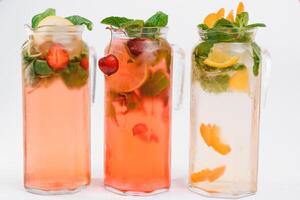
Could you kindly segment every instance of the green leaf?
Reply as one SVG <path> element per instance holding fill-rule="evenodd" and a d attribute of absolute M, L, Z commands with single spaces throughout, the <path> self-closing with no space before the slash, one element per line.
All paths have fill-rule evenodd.
<path fill-rule="evenodd" d="M 210 51 L 214 44 L 215 43 L 208 41 L 204 41 L 206 42 L 203 42 L 198 45 L 197 46 L 194 51 L 194 56 L 198 58 L 201 57 L 207 57 Z"/>
<path fill-rule="evenodd" d="M 219 93 L 224 92 L 228 89 L 229 85 L 229 79 L 230 79 L 229 75 L 225 74 L 219 74 L 221 75 L 212 76 L 208 76 L 202 75 L 200 78 L 200 83 L 204 91 L 215 93 Z"/>
<path fill-rule="evenodd" d="M 73 15 L 73 16 L 66 17 L 66 19 L 67 19 L 75 25 L 86 25 L 87 29 L 91 31 L 93 28 L 93 23 L 89 20 L 83 17 L 77 15 Z"/>
<path fill-rule="evenodd" d="M 41 13 L 36 15 L 32 18 L 32 28 L 37 28 L 39 23 L 45 18 L 49 16 L 55 16 L 56 14 L 56 10 L 52 8 L 50 8 Z"/>
<path fill-rule="evenodd" d="M 159 11 L 156 13 L 148 19 L 145 23 L 145 27 L 163 27 L 167 26 L 168 22 L 168 15 L 167 15 L 164 13 L 160 11 Z"/>
<path fill-rule="evenodd" d="M 197 26 L 199 29 L 206 30 L 210 28 L 205 24 L 200 24 Z"/>
<path fill-rule="evenodd" d="M 234 27 L 234 24 L 228 20 L 223 18 L 220 19 L 215 23 L 213 28 L 211 29 L 216 28 L 230 28 Z"/>
<path fill-rule="evenodd" d="M 38 75 L 43 76 L 48 76 L 53 74 L 54 72 L 49 66 L 46 61 L 42 60 L 35 60 L 33 63 L 35 73 Z"/>
<path fill-rule="evenodd" d="M 27 84 L 31 86 L 35 85 L 38 82 L 39 78 L 35 73 L 33 62 L 31 62 L 31 63 L 27 65 L 24 69 L 24 76 L 25 84 Z"/>
<path fill-rule="evenodd" d="M 159 94 L 161 92 L 168 87 L 170 82 L 167 76 L 163 70 L 159 70 L 155 72 L 151 75 L 146 82 L 141 88 L 141 92 L 146 96 L 155 96 Z"/>
<path fill-rule="evenodd" d="M 243 12 L 239 14 L 236 16 L 235 24 L 236 23 L 238 27 L 243 27 L 247 26 L 249 20 L 249 16 L 247 12 Z"/>
<path fill-rule="evenodd" d="M 248 29 L 252 29 L 258 27 L 266 27 L 266 25 L 262 23 L 255 23 L 253 24 L 248 25 L 244 28 Z"/>
<path fill-rule="evenodd" d="M 108 17 L 102 20 L 101 23 L 103 24 L 110 25 L 114 27 L 119 28 L 122 26 L 120 25 L 128 22 L 133 21 L 133 19 L 129 19 L 124 17 L 110 16 L 112 17 Z"/>
<path fill-rule="evenodd" d="M 254 42 L 252 44 L 251 42 L 253 57 L 253 64 L 254 62 L 253 69 L 253 73 L 256 77 L 257 75 L 258 77 L 260 64 L 261 58 L 261 50 L 259 46 Z"/>
<path fill-rule="evenodd" d="M 142 20 L 132 20 L 134 21 L 130 21 L 123 24 L 121 24 L 121 28 L 125 30 L 129 37 L 139 37 L 142 32 L 142 30 L 144 26 L 144 21 Z"/>
<path fill-rule="evenodd" d="M 81 67 L 79 62 L 75 62 L 73 63 L 69 63 L 68 67 L 61 72 L 60 73 L 61 76 L 67 86 L 72 87 L 79 87 L 85 85 L 88 79 L 88 72 Z"/>

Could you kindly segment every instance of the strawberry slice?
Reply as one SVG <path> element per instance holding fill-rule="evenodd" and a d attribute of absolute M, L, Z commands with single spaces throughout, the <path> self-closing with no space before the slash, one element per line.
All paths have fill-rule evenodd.
<path fill-rule="evenodd" d="M 89 61 L 88 56 L 85 56 L 81 59 L 80 63 L 81 67 L 82 67 L 86 70 L 90 69 L 89 68 Z"/>
<path fill-rule="evenodd" d="M 132 130 L 133 134 L 133 136 L 135 136 L 142 140 L 146 142 L 148 142 L 148 136 L 147 131 L 148 133 L 148 127 L 143 123 L 139 123 L 135 125 Z"/>
<path fill-rule="evenodd" d="M 65 49 L 63 45 L 56 43 L 57 44 L 53 44 L 49 49 L 48 53 L 46 57 L 47 62 L 50 67 L 55 70 L 60 70 L 65 69 L 69 61 L 69 57 L 68 53 Z"/>
<path fill-rule="evenodd" d="M 153 133 L 150 135 L 149 141 L 150 139 L 150 142 L 153 142 L 158 143 L 159 141 L 159 139 L 157 135 Z"/>

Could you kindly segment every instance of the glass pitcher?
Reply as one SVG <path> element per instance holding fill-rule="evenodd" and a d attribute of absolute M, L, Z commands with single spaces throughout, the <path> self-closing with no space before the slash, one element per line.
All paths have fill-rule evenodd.
<path fill-rule="evenodd" d="M 261 50 L 254 40 L 255 30 L 251 30 L 245 31 L 242 35 L 229 28 L 216 31 L 210 31 L 200 30 L 200 36 L 202 41 L 195 47 L 192 57 L 192 66 L 191 97 L 190 102 L 191 106 L 190 113 L 190 156 L 189 179 L 189 188 L 194 191 L 207 196 L 216 197 L 239 197 L 254 194 L 257 188 L 258 145 L 259 133 L 259 126 L 261 102 L 261 90 L 262 84 L 265 85 L 262 81 L 262 70 L 266 76 L 269 65 L 269 57 L 267 52 Z M 217 42 L 210 39 L 216 37 L 221 39 Z"/>
<path fill-rule="evenodd" d="M 119 67 L 117 72 L 109 76 L 105 76 L 105 176 L 104 181 L 105 187 L 109 190 L 119 194 L 142 195 L 146 195 L 153 194 L 168 190 L 170 186 L 170 147 L 172 95 L 173 65 L 179 69 L 173 74 L 182 80 L 183 68 L 183 54 L 181 49 L 177 48 L 173 52 L 171 46 L 166 39 L 167 28 L 143 28 L 142 32 L 130 37 L 124 32 L 120 30 L 112 30 L 112 38 L 110 43 L 106 49 L 105 53 L 113 55 L 118 59 Z M 180 104 L 180 98 L 178 97 L 175 104 Z M 172 52 L 178 54 L 174 60 Z M 182 85 L 182 81 L 177 88 L 181 89 Z M 173 92 L 179 94 L 178 90 Z"/>
<path fill-rule="evenodd" d="M 29 33 L 29 38 L 22 47 L 23 95 L 24 151 L 24 184 L 26 189 L 30 192 L 44 194 L 57 194 L 74 192 L 90 183 L 90 79 L 91 72 L 89 64 L 90 52 L 86 44 L 82 38 L 83 26 L 44 26 L 34 29 L 26 26 Z"/>

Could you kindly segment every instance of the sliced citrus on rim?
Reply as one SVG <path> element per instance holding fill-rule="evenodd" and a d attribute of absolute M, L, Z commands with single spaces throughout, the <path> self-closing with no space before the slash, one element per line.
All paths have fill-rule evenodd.
<path fill-rule="evenodd" d="M 243 12 L 244 12 L 245 8 L 244 10 L 244 6 L 243 2 L 240 2 L 238 5 L 237 10 L 237 14 L 236 12 L 237 15 Z"/>
<path fill-rule="evenodd" d="M 38 24 L 38 27 L 45 26 L 49 26 L 53 25 L 60 26 L 69 26 L 73 25 L 69 20 L 59 16 L 49 16 L 45 18 Z"/>
<path fill-rule="evenodd" d="M 238 63 L 239 57 L 237 56 L 230 56 L 222 52 L 221 50 L 217 49 L 213 49 L 213 51 L 209 53 L 208 57 L 204 60 L 204 62 L 205 64 L 211 67 L 220 68 L 224 68 L 229 67 L 234 65 Z"/>
<path fill-rule="evenodd" d="M 234 22 L 234 14 L 232 9 L 227 16 L 226 19 L 230 21 L 230 22 Z"/>
<path fill-rule="evenodd" d="M 107 85 L 112 91 L 117 92 L 130 92 L 135 90 L 142 86 L 147 79 L 149 71 L 149 67 L 147 64 L 143 63 L 137 63 L 134 59 L 130 57 L 128 50 L 126 47 L 126 42 L 125 42 L 121 40 L 116 40 L 112 42 L 110 49 L 110 53 L 117 57 L 119 61 L 119 68 L 117 72 L 110 76 L 106 77 Z"/>
<path fill-rule="evenodd" d="M 222 8 L 218 10 L 220 11 L 217 12 L 217 15 L 218 19 L 224 18 L 225 10 L 226 9 Z"/>
<path fill-rule="evenodd" d="M 204 20 L 204 24 L 205 24 L 210 28 L 212 28 L 217 20 L 218 20 L 218 15 L 214 13 L 210 13 L 212 14 L 208 14 L 205 18 Z"/>

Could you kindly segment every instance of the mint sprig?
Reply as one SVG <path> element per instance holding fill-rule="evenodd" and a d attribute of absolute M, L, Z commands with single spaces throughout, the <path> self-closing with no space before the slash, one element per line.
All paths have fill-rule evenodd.
<path fill-rule="evenodd" d="M 48 9 L 43 12 L 36 15 L 32 18 L 32 28 L 37 28 L 39 23 L 45 18 L 49 16 L 55 16 L 56 14 L 56 10 L 52 8 L 50 8 Z"/>
<path fill-rule="evenodd" d="M 102 20 L 101 23 L 107 25 L 112 26 L 112 27 L 125 30 L 128 35 L 134 37 L 138 33 L 142 33 L 144 28 L 149 27 L 157 27 L 159 28 L 167 26 L 168 22 L 168 15 L 160 11 L 159 11 L 155 13 L 155 14 L 145 21 L 141 19 L 132 19 L 124 17 L 114 16 L 108 17 Z M 153 34 L 149 33 L 143 35 L 143 37 L 147 37 L 154 38 Z"/>

